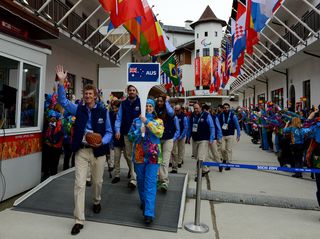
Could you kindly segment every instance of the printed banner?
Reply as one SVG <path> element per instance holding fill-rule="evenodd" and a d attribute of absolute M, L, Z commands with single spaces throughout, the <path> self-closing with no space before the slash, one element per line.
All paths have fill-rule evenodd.
<path fill-rule="evenodd" d="M 274 166 L 262 165 L 258 165 L 238 164 L 228 164 L 222 163 L 208 162 L 204 162 L 201 164 L 210 167 L 224 167 L 237 168 L 248 169 L 264 171 L 276 171 L 293 172 L 297 172 L 316 173 L 320 173 L 320 169 L 316 168 L 294 168 L 282 167 Z"/>
<path fill-rule="evenodd" d="M 195 86 L 198 87 L 200 86 L 200 58 L 198 57 L 196 58 L 195 59 L 195 63 L 194 61 L 195 69 Z"/>
<path fill-rule="evenodd" d="M 202 86 L 209 86 L 211 81 L 211 58 L 210 56 L 206 56 L 201 58 L 201 70 L 202 82 Z"/>
<path fill-rule="evenodd" d="M 41 152 L 41 142 L 42 138 L 41 137 L 41 133 L 36 133 L 38 134 L 27 134 L 23 135 L 7 136 L 2 136 L 0 139 L 1 140 L 0 145 L 0 154 L 2 157 L 1 156 L 0 160 L 5 160 L 24 156 L 30 154 L 38 152 Z"/>

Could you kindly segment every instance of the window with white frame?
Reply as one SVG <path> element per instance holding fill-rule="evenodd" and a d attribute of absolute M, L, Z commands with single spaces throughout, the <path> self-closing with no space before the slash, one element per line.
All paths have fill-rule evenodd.
<path fill-rule="evenodd" d="M 40 77 L 41 71 L 40 67 L 0 55 L 0 114 L 2 127 L 6 129 L 15 129 L 39 126 L 38 118 L 39 106 L 39 95 Z"/>

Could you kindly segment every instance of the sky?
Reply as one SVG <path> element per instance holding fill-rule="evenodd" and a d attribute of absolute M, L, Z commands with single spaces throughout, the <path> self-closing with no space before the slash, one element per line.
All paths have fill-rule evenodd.
<path fill-rule="evenodd" d="M 225 20 L 227 23 L 231 13 L 232 0 L 148 0 L 150 7 L 154 4 L 153 11 L 155 15 L 159 14 L 156 18 L 166 25 L 180 26 L 184 26 L 186 20 L 197 21 L 200 17 L 208 5 L 210 6 L 216 16 L 220 19 Z"/>

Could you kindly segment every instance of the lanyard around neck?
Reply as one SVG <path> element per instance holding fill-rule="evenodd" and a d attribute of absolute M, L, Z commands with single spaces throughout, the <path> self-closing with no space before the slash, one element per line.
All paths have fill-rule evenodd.
<path fill-rule="evenodd" d="M 231 112 L 229 112 L 227 122 L 225 122 L 225 115 L 223 112 L 223 123 L 224 123 L 228 124 L 230 120 L 231 114 Z"/>
<path fill-rule="evenodd" d="M 201 119 L 204 112 L 203 111 L 198 119 L 196 124 L 199 124 L 200 119 Z M 195 117 L 194 120 L 192 121 L 195 121 Z"/>

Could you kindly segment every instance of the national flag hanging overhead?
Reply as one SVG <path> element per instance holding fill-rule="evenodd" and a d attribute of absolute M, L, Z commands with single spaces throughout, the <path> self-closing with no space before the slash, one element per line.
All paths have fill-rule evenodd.
<path fill-rule="evenodd" d="M 246 46 L 246 50 L 248 54 L 252 55 L 253 53 L 253 46 L 259 42 L 259 38 L 257 33 L 254 28 L 254 25 L 251 12 L 252 2 L 252 0 L 247 0 L 247 4 L 246 15 L 247 13 L 246 20 L 246 29 L 247 33 Z"/>
<path fill-rule="evenodd" d="M 162 34 L 164 41 L 166 49 L 166 52 L 174 52 L 176 49 L 176 47 L 171 43 L 167 37 L 165 32 L 160 25 L 162 32 Z"/>
<path fill-rule="evenodd" d="M 180 82 L 180 81 L 177 64 L 173 53 L 161 66 L 161 68 L 166 75 L 169 76 L 169 77 L 174 85 L 174 86 L 178 86 Z"/>
<path fill-rule="evenodd" d="M 171 83 L 171 80 L 166 73 L 163 72 L 161 75 L 160 80 L 160 84 L 167 84 Z"/>
<path fill-rule="evenodd" d="M 226 59 L 225 60 L 225 64 L 223 78 L 222 88 L 224 88 L 227 84 L 229 80 L 230 75 L 231 63 L 231 37 L 227 35 L 226 38 L 225 51 L 225 55 Z"/>
<path fill-rule="evenodd" d="M 273 10 L 273 14 L 276 10 L 277 12 L 277 10 L 281 5 L 283 1 L 284 0 L 275 0 L 276 2 L 274 6 L 272 12 Z"/>
<path fill-rule="evenodd" d="M 151 9 L 146 3 L 145 7 L 145 11 L 146 19 L 139 17 L 134 18 L 129 20 L 125 23 L 123 25 L 130 34 L 131 39 L 131 43 L 137 45 L 137 47 L 140 51 L 141 55 L 145 55 L 149 54 L 152 56 L 156 55 L 160 53 L 172 52 L 176 49 L 168 39 L 165 33 L 160 24 L 154 15 Z"/>
<path fill-rule="evenodd" d="M 155 16 L 154 15 L 156 31 L 157 35 L 158 47 L 156 49 L 152 49 L 150 55 L 156 55 L 160 53 L 166 53 L 167 51 L 166 43 L 164 39 L 164 37 L 167 37 L 164 34 L 164 32 L 159 22 Z"/>
<path fill-rule="evenodd" d="M 140 44 L 141 28 L 141 24 L 142 20 L 140 19 L 143 17 L 139 16 L 131 19 L 130 19 L 123 24 L 123 26 L 130 34 L 130 40 L 131 44 Z"/>
<path fill-rule="evenodd" d="M 246 5 L 239 1 L 238 0 L 237 14 L 233 35 L 233 51 L 232 58 L 233 62 L 235 62 L 243 51 L 246 49 Z"/>
<path fill-rule="evenodd" d="M 140 16 L 144 17 L 144 9 L 141 0 L 99 0 L 99 1 L 104 9 L 110 14 L 110 18 L 115 28 L 116 28 L 130 19 Z"/>
<path fill-rule="evenodd" d="M 151 52 L 156 51 L 162 48 L 162 50 L 164 45 L 161 41 L 160 43 L 156 24 L 156 20 L 151 8 L 149 6 L 147 0 L 143 0 L 143 5 L 145 14 L 145 18 L 141 18 L 141 28 L 140 43 L 136 46 L 139 48 L 141 55 L 145 56 L 146 55 L 150 54 Z"/>
<path fill-rule="evenodd" d="M 255 31 L 259 32 L 264 28 L 267 21 L 281 4 L 282 0 L 252 0 L 251 13 Z"/>

